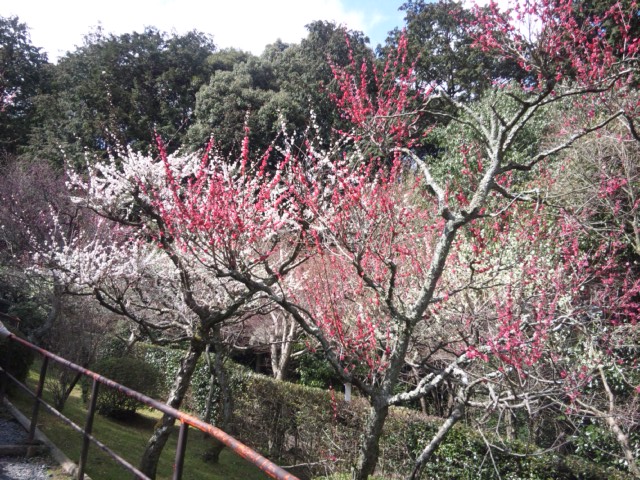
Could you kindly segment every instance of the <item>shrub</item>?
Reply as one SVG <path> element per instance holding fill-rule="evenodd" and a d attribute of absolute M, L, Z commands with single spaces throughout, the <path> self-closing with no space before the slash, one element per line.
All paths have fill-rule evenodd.
<path fill-rule="evenodd" d="M 355 395 L 350 402 L 345 402 L 337 386 L 335 391 L 275 380 L 229 362 L 228 366 L 234 397 L 234 435 L 278 463 L 299 466 L 292 472 L 303 478 L 310 478 L 324 475 L 332 479 L 342 479 L 356 461 L 359 440 L 368 411 L 367 402 Z M 452 430 L 425 469 L 423 478 L 444 479 L 495 479 L 498 471 L 502 479 L 555 480 L 594 480 L 602 478 L 621 480 L 631 477 L 617 469 L 597 464 L 575 456 L 549 454 L 526 456 L 537 450 L 537 446 L 514 442 L 502 445 L 503 450 L 493 449 L 490 454 L 486 442 L 478 432 L 460 423 Z M 440 426 L 442 419 L 425 415 L 418 411 L 405 408 L 392 408 L 386 424 L 380 447 L 380 456 L 375 478 L 403 478 L 413 465 L 413 461 Z M 170 380 L 177 369 L 182 351 L 139 344 L 138 353 L 167 374 L 166 380 Z M 202 358 L 193 379 L 185 408 L 202 412 L 209 386 L 209 371 Z"/>
<path fill-rule="evenodd" d="M 299 383 L 306 386 L 326 389 L 331 384 L 339 381 L 333 369 L 329 363 L 320 352 L 307 352 L 299 357 L 296 372 L 299 377 Z"/>
<path fill-rule="evenodd" d="M 35 357 L 34 352 L 21 344 L 5 338 L 0 338 L 0 366 L 20 381 L 24 383 Z M 6 326 L 10 332 L 24 339 L 24 336 L 14 328 L 10 326 Z"/>
<path fill-rule="evenodd" d="M 151 396 L 155 396 L 160 382 L 160 371 L 142 360 L 134 357 L 112 357 L 101 360 L 94 365 L 95 371 L 106 377 L 141 393 Z M 100 386 L 97 402 L 97 411 L 106 416 L 119 419 L 130 417 L 142 406 L 140 402 L 106 386 Z"/>
<path fill-rule="evenodd" d="M 612 432 L 603 426 L 594 423 L 589 425 L 583 425 L 579 430 L 578 434 L 573 437 L 573 443 L 576 453 L 582 457 L 592 459 L 600 465 L 624 469 L 626 468 L 626 463 L 622 452 L 620 446 Z M 629 434 L 629 443 L 634 452 L 637 459 L 640 454 L 640 431 L 634 428 Z"/>

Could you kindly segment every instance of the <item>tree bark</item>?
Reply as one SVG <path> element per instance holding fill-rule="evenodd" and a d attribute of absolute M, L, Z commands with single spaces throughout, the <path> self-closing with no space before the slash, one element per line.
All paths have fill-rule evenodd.
<path fill-rule="evenodd" d="M 441 426 L 439 430 L 426 447 L 425 447 L 416 461 L 412 472 L 408 478 L 408 480 L 418 480 L 421 476 L 425 464 L 429 461 L 431 457 L 453 426 L 463 417 L 464 414 L 465 402 L 457 402 L 453 409 L 451 414 Z"/>
<path fill-rule="evenodd" d="M 62 298 L 65 288 L 54 279 L 50 299 L 50 306 L 45 323 L 36 330 L 32 335 L 33 343 L 47 348 L 49 346 L 46 342 L 49 333 L 58 319 L 62 309 Z"/>
<path fill-rule="evenodd" d="M 389 407 L 382 397 L 374 398 L 371 399 L 371 407 L 360 449 L 360 454 L 357 465 L 352 475 L 352 480 L 367 480 L 374 472 L 377 465 L 379 454 L 379 442 L 385 422 L 389 412 Z"/>
<path fill-rule="evenodd" d="M 220 389 L 221 410 L 218 419 L 217 426 L 228 434 L 233 434 L 234 430 L 233 421 L 233 412 L 234 408 L 233 399 L 233 394 L 226 369 L 224 365 L 224 359 L 225 353 L 219 327 L 215 327 L 212 333 L 213 344 L 214 348 L 214 356 L 212 364 L 213 371 L 218 385 Z M 208 460 L 213 463 L 218 463 L 220 454 L 226 446 L 215 438 L 211 438 L 212 446 L 207 453 Z"/>
<path fill-rule="evenodd" d="M 203 414 L 203 420 L 207 423 L 212 423 L 213 402 L 215 395 L 215 387 L 217 382 L 215 374 L 211 365 L 209 365 L 210 371 L 210 375 L 208 392 L 207 399 L 205 403 L 205 410 Z"/>
<path fill-rule="evenodd" d="M 185 396 L 198 361 L 204 350 L 205 346 L 203 342 L 196 340 L 192 340 L 188 350 L 182 360 L 166 403 L 170 406 L 179 409 Z M 152 479 L 155 479 L 159 459 L 163 449 L 172 431 L 172 428 L 175 422 L 174 418 L 165 414 L 158 423 L 154 431 L 147 444 L 140 463 L 140 470 Z"/>
<path fill-rule="evenodd" d="M 59 380 L 63 391 L 61 392 L 59 397 L 55 398 L 54 406 L 58 411 L 62 412 L 66 403 L 73 390 L 82 377 L 82 373 L 78 372 L 72 379 L 69 384 L 65 386 L 62 380 Z M 87 368 L 88 364 L 81 365 L 85 368 Z"/>
<path fill-rule="evenodd" d="M 637 464 L 633 449 L 629 443 L 629 438 L 622 430 L 613 416 L 606 416 L 605 421 L 608 427 L 615 436 L 623 452 L 630 473 L 636 478 L 640 478 L 640 469 Z"/>
<path fill-rule="evenodd" d="M 269 340 L 271 345 L 271 365 L 274 379 L 282 381 L 286 379 L 289 363 L 292 355 L 293 345 L 299 336 L 299 329 L 297 323 L 292 319 L 287 318 L 284 314 L 277 315 L 273 313 L 271 315 L 273 327 Z"/>
<path fill-rule="evenodd" d="M 609 410 L 608 414 L 603 415 L 606 424 L 610 430 L 615 436 L 622 450 L 630 472 L 635 478 L 640 478 L 640 468 L 639 468 L 632 448 L 629 442 L 629 438 L 620 427 L 617 421 L 616 414 L 616 407 L 615 396 L 609 385 L 603 368 L 600 365 L 598 368 L 603 385 L 609 400 Z"/>

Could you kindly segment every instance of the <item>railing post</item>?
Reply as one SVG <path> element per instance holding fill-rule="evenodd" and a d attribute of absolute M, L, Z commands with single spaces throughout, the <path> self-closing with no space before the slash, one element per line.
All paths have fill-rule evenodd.
<path fill-rule="evenodd" d="M 35 436 L 35 431 L 37 426 L 37 422 L 39 413 L 40 401 L 42 397 L 48 364 L 48 357 L 43 357 L 40 373 L 39 381 L 36 392 L 36 396 L 32 412 L 31 419 L 30 427 L 27 439 L 27 444 L 33 443 Z"/>
<path fill-rule="evenodd" d="M 92 426 L 94 421 L 100 383 L 117 390 L 180 421 L 181 425 L 178 441 L 173 478 L 177 480 L 182 477 L 189 425 L 207 433 L 223 443 L 243 459 L 252 463 L 272 478 L 283 480 L 298 480 L 295 476 L 274 464 L 260 454 L 214 426 L 206 423 L 195 417 L 128 388 L 39 347 L 23 339 L 12 334 L 0 322 L 0 338 L 7 338 L 25 346 L 43 356 L 37 391 L 33 392 L 7 372 L 3 372 L 9 380 L 17 382 L 19 386 L 27 391 L 35 400 L 31 422 L 29 439 L 34 440 L 40 403 L 46 408 L 69 425 L 76 431 L 83 434 L 83 442 L 77 474 L 78 480 L 84 480 L 87 463 L 89 444 L 93 442 L 126 469 L 141 478 L 148 479 L 146 475 L 107 446 L 92 436 Z M 84 429 L 42 400 L 49 358 L 66 368 L 73 370 L 93 379 L 92 389 Z"/>
<path fill-rule="evenodd" d="M 90 443 L 89 435 L 91 435 L 94 416 L 96 407 L 99 384 L 95 377 L 93 380 L 90 401 L 85 424 L 83 441 L 80 459 L 78 467 L 78 472 L 77 480 L 83 480 L 84 476 L 84 472 L 86 467 L 88 451 Z"/>
<path fill-rule="evenodd" d="M 182 420 L 179 432 L 178 441 L 176 452 L 175 462 L 173 476 L 173 480 L 181 480 L 184 463 L 184 457 L 186 449 L 187 436 L 188 432 L 189 425 Z"/>

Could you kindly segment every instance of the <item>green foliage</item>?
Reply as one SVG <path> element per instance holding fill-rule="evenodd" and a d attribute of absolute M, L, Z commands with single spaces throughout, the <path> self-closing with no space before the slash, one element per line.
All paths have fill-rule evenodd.
<path fill-rule="evenodd" d="M 473 21 L 473 12 L 462 7 L 462 3 L 449 0 L 433 2 L 422 0 L 409 0 L 400 9 L 405 11 L 405 25 L 409 51 L 409 58 L 416 59 L 416 72 L 418 80 L 426 84 L 435 83 L 444 88 L 449 95 L 453 97 L 468 99 L 476 97 L 490 88 L 495 79 L 516 79 L 522 74 L 514 63 L 508 63 L 490 56 L 478 49 L 472 47 L 473 41 L 468 31 L 468 23 Z M 381 50 L 382 55 L 396 47 L 402 31 L 396 27 L 387 40 L 386 46 Z"/>
<path fill-rule="evenodd" d="M 109 335 L 101 342 L 100 342 L 96 356 L 99 361 L 103 359 L 123 357 L 129 354 L 126 341 L 121 336 Z"/>
<path fill-rule="evenodd" d="M 252 147 L 265 148 L 277 132 L 272 125 L 260 125 L 261 110 L 274 94 L 277 88 L 269 65 L 252 56 L 244 63 L 236 64 L 231 71 L 220 70 L 213 75 L 209 83 L 198 92 L 195 111 L 196 121 L 189 131 L 188 138 L 192 147 L 202 147 L 212 135 L 217 146 L 224 154 L 239 153 L 245 133 L 243 127 L 247 118 Z"/>
<path fill-rule="evenodd" d="M 33 98 L 47 88 L 48 81 L 47 70 L 47 56 L 36 47 L 32 45 L 26 24 L 20 22 L 17 17 L 0 17 L 0 154 L 16 153 L 19 147 L 26 143 L 33 119 Z"/>
<path fill-rule="evenodd" d="M 161 374 L 154 366 L 138 358 L 125 356 L 121 357 L 104 358 L 96 363 L 93 368 L 96 372 L 129 388 L 150 396 L 156 396 Z M 113 389 L 101 386 L 98 396 L 97 409 L 100 414 L 114 418 L 127 418 L 136 412 L 143 404 Z"/>
<path fill-rule="evenodd" d="M 37 292 L 32 291 L 28 287 L 26 290 L 20 291 L 18 296 L 13 298 L 14 303 L 11 304 L 8 313 L 11 315 L 21 319 L 21 329 L 25 331 L 28 335 L 46 322 L 47 313 L 43 304 L 43 297 L 37 296 Z M 19 286 L 24 288 L 24 284 Z"/>
<path fill-rule="evenodd" d="M 487 435 L 484 439 L 478 432 L 459 423 L 451 430 L 424 469 L 423 478 L 438 479 L 495 479 L 499 473 L 500 478 L 515 480 L 527 479 L 536 480 L 595 480 L 601 478 L 627 478 L 622 472 L 605 468 L 579 458 L 549 453 L 542 454 L 537 451 L 536 447 L 512 440 L 499 448 L 489 448 L 487 442 L 491 442 L 491 437 Z M 386 428 L 391 438 L 385 439 L 385 444 L 397 449 L 398 460 L 403 447 L 408 454 L 405 468 L 410 468 L 410 461 L 414 460 L 437 430 L 441 420 L 432 418 L 425 422 L 417 412 L 406 410 L 398 410 L 390 417 L 390 423 Z"/>
<path fill-rule="evenodd" d="M 320 352 L 307 352 L 299 357 L 296 372 L 299 376 L 299 383 L 306 386 L 318 388 L 327 388 L 333 383 L 339 383 L 334 370 L 329 363 Z"/>
<path fill-rule="evenodd" d="M 232 71 L 236 65 L 247 62 L 249 59 L 254 57 L 251 53 L 231 48 L 227 48 L 218 51 L 212 54 L 207 58 L 207 62 L 210 67 L 212 72 L 225 71 Z"/>
<path fill-rule="evenodd" d="M 183 352 L 179 349 L 168 348 L 145 344 L 137 344 L 135 350 L 135 355 L 143 359 L 146 364 L 153 366 L 154 369 L 163 373 L 161 379 L 159 386 L 160 391 L 164 394 L 170 389 L 171 383 L 176 376 L 180 365 L 180 361 Z"/>
<path fill-rule="evenodd" d="M 158 386 L 159 388 L 158 395 L 165 396 L 168 392 L 178 371 L 184 352 L 178 348 L 168 348 L 145 344 L 137 344 L 135 350 L 135 355 L 144 359 L 144 362 L 152 366 L 158 371 L 162 372 L 161 380 Z M 199 361 L 191 379 L 190 390 L 181 408 L 195 412 L 200 415 L 204 414 L 206 403 L 209 393 L 211 374 L 205 359 L 203 355 Z M 216 418 L 217 411 L 215 407 L 216 403 L 214 401 L 214 411 L 211 418 Z M 214 398 L 217 398 L 217 391 L 214 394 Z M 214 385 L 216 391 L 218 387 Z"/>
<path fill-rule="evenodd" d="M 277 381 L 269 377 L 256 374 L 243 367 L 228 362 L 227 366 L 235 405 L 233 425 L 237 437 L 281 464 L 315 464 L 294 473 L 314 476 L 348 472 L 357 459 L 357 447 L 368 411 L 367 403 L 356 395 L 350 403 L 344 402 L 340 387 L 333 394 L 326 386 L 332 373 L 319 356 L 305 355 L 301 361 L 300 375 L 309 385 L 321 385 L 322 388 Z M 535 446 L 511 440 L 490 451 L 484 438 L 474 430 L 459 423 L 449 434 L 425 469 L 424 478 L 496 479 L 496 469 L 504 479 L 556 480 L 595 480 L 600 478 L 627 479 L 619 465 L 604 460 L 602 465 L 587 461 L 591 451 L 583 440 L 578 440 L 580 457 L 538 453 Z M 415 410 L 397 408 L 392 409 L 383 434 L 378 470 L 379 478 L 389 478 L 410 472 L 414 461 L 439 427 L 443 419 L 425 415 Z M 148 345 L 137 345 L 134 353 L 163 374 L 159 388 L 166 392 L 177 370 L 182 354 L 182 350 Z M 209 369 L 204 358 L 199 363 L 183 408 L 203 414 L 211 383 Z M 214 410 L 219 394 L 214 383 Z M 118 346 L 111 349 L 118 353 Z M 211 418 L 218 416 L 215 410 Z"/>
<path fill-rule="evenodd" d="M 626 463 L 622 454 L 619 444 L 612 433 L 606 427 L 596 424 L 590 424 L 579 429 L 576 436 L 572 440 L 576 454 L 583 458 L 589 458 L 599 465 L 607 467 L 614 467 L 622 469 L 626 469 Z M 640 458 L 640 432 L 636 431 L 629 435 L 630 445 L 634 452 L 636 458 Z"/>
<path fill-rule="evenodd" d="M 518 95 L 521 100 L 526 100 L 526 95 L 521 93 L 514 84 L 499 90 L 488 91 L 476 100 L 468 102 L 469 112 L 460 112 L 459 121 L 437 125 L 425 139 L 425 149 L 429 152 L 425 157 L 430 165 L 431 172 L 440 185 L 449 185 L 449 188 L 470 195 L 475 186 L 469 182 L 469 178 L 474 178 L 486 167 L 485 162 L 491 161 L 487 157 L 486 147 L 473 126 L 474 122 L 472 115 L 483 120 L 483 124 L 489 124 L 491 117 L 497 113 L 503 118 L 509 118 L 518 107 Z M 542 109 L 520 130 L 505 153 L 503 161 L 524 164 L 528 163 L 539 150 L 547 133 L 549 117 L 554 113 L 563 106 L 554 105 L 555 112 Z M 523 177 L 530 181 L 530 177 L 517 172 L 510 172 L 509 183 L 513 188 L 522 182 Z"/>
<path fill-rule="evenodd" d="M 172 151 L 180 146 L 191 118 L 197 90 L 209 80 L 213 66 L 206 61 L 215 48 L 210 38 L 202 33 L 193 31 L 183 35 L 168 35 L 153 28 L 147 28 L 144 32 L 119 35 L 105 34 L 99 30 L 85 37 L 84 45 L 61 59 L 54 70 L 54 87 L 52 93 L 38 99 L 38 127 L 33 133 L 30 144 L 25 153 L 32 157 L 47 159 L 60 165 L 64 157 L 60 147 L 73 162 L 82 162 L 85 151 L 102 152 L 117 146 L 131 146 L 137 150 L 145 150 L 155 143 L 155 131 L 164 137 Z"/>
<path fill-rule="evenodd" d="M 356 395 L 350 403 L 345 402 L 341 393 L 278 381 L 235 367 L 233 371 L 236 395 L 235 425 L 239 435 L 260 450 L 287 464 L 316 463 L 318 467 L 301 473 L 308 475 L 338 474 L 349 470 L 356 460 L 358 441 L 364 425 L 368 409 L 365 401 Z M 561 480 L 594 480 L 602 478 L 625 479 L 626 475 L 618 469 L 601 466 L 577 457 L 538 452 L 537 447 L 512 440 L 490 451 L 484 438 L 476 431 L 460 423 L 448 435 L 425 468 L 423 478 L 444 479 L 495 479 L 497 471 L 502 479 Z M 381 441 L 377 474 L 382 478 L 394 478 L 410 472 L 414 461 L 439 428 L 443 420 L 425 415 L 415 410 L 397 408 L 391 410 Z"/>
<path fill-rule="evenodd" d="M 357 440 L 366 408 L 361 401 L 347 408 L 343 407 L 344 402 L 337 400 L 333 403 L 331 393 L 327 390 L 276 381 L 268 377 L 258 375 L 237 367 L 233 372 L 236 388 L 234 425 L 240 438 L 250 441 L 252 445 L 281 463 L 289 464 L 314 463 L 319 462 L 320 468 L 303 472 L 306 476 L 315 475 L 326 472 L 325 467 L 332 471 L 336 464 L 340 470 L 348 470 L 356 454 Z"/>
<path fill-rule="evenodd" d="M 363 61 L 371 67 L 375 57 L 368 44 L 369 40 L 362 32 L 349 30 L 327 21 L 315 21 L 306 26 L 309 35 L 298 44 L 290 45 L 286 48 L 276 44 L 264 52 L 263 57 L 268 57 L 272 63 L 281 91 L 285 93 L 290 105 L 283 113 L 288 122 L 300 129 L 305 126 L 311 109 L 315 112 L 317 122 L 320 128 L 319 139 L 326 141 L 333 129 L 348 130 L 351 126 L 344 122 L 329 94 L 337 92 L 337 86 L 331 68 L 331 64 L 342 68 L 350 65 L 351 58 L 348 45 L 352 48 L 352 55 L 358 69 Z"/>
<path fill-rule="evenodd" d="M 216 70 L 209 83 L 198 92 L 195 110 L 195 121 L 188 133 L 188 145 L 194 148 L 201 147 L 212 135 L 222 155 L 238 155 L 245 132 L 243 126 L 248 126 L 252 151 L 260 154 L 278 138 L 283 119 L 288 130 L 303 130 L 308 123 L 310 109 L 315 111 L 322 132 L 326 135 L 339 125 L 340 117 L 333 103 L 327 94 L 333 88 L 334 80 L 328 59 L 336 65 L 347 66 L 350 60 L 345 36 L 348 36 L 355 58 L 372 60 L 373 54 L 366 44 L 367 40 L 362 33 L 346 30 L 330 22 L 317 21 L 307 25 L 308 35 L 300 44 L 291 45 L 280 42 L 267 46 L 264 53 L 259 57 L 234 50 L 226 50 L 212 55 L 209 60 Z"/>

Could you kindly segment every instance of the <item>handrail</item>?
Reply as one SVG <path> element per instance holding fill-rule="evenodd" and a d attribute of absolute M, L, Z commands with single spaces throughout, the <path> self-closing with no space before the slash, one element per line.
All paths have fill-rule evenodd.
<path fill-rule="evenodd" d="M 82 480 L 86 458 L 87 449 L 90 441 L 106 452 L 125 468 L 140 478 L 148 478 L 91 435 L 91 429 L 95 407 L 95 401 L 97 396 L 98 384 L 102 384 L 166 414 L 181 422 L 174 472 L 174 480 L 179 480 L 181 477 L 188 427 L 191 426 L 214 437 L 242 458 L 253 464 L 272 478 L 279 480 L 299 480 L 298 478 L 272 462 L 249 447 L 218 428 L 201 420 L 194 416 L 176 409 L 118 383 L 97 373 L 78 365 L 37 346 L 13 334 L 0 321 L 0 338 L 5 338 L 19 343 L 43 356 L 43 360 L 37 392 L 35 394 L 24 385 L 7 372 L 2 372 L 24 389 L 36 399 L 31 421 L 32 432 L 37 421 L 38 407 L 41 402 L 50 411 L 83 433 L 85 439 L 81 456 L 78 474 L 78 479 Z M 92 393 L 85 428 L 77 426 L 54 408 L 41 399 L 41 395 L 47 368 L 48 358 L 67 368 L 93 379 Z M 31 431 L 29 439 L 33 439 Z"/>

